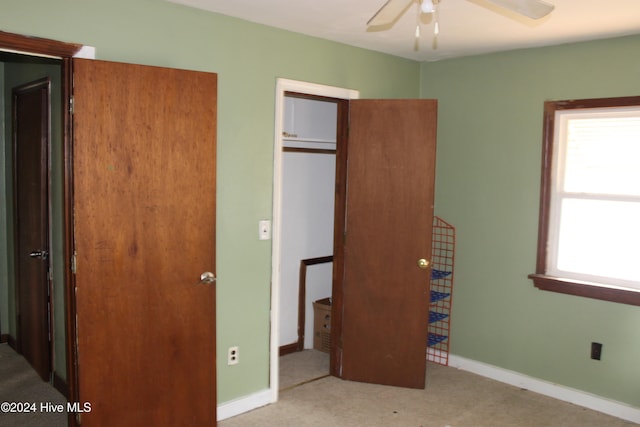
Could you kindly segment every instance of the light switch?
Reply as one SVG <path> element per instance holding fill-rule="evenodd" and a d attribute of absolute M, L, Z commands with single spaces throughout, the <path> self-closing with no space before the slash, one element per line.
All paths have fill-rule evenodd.
<path fill-rule="evenodd" d="M 260 220 L 259 223 L 259 240 L 269 240 L 271 237 L 271 221 L 269 220 Z"/>

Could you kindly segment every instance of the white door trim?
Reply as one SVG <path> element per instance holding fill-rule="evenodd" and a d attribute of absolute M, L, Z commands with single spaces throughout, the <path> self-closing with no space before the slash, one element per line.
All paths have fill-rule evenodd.
<path fill-rule="evenodd" d="M 343 99 L 359 99 L 359 91 L 348 89 L 305 82 L 278 78 L 276 82 L 275 105 L 274 161 L 273 184 L 272 243 L 271 313 L 270 337 L 270 384 L 271 404 L 278 401 L 279 379 L 279 323 L 280 271 L 281 253 L 280 249 L 281 239 L 281 230 L 282 174 L 282 140 L 284 109 L 284 100 L 285 92 L 292 92 Z"/>

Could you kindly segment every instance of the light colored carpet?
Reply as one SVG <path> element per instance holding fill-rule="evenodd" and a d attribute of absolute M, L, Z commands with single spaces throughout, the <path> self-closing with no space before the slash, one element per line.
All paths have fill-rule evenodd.
<path fill-rule="evenodd" d="M 280 365 L 279 374 L 279 390 L 283 391 L 291 387 L 329 375 L 329 354 L 315 350 L 306 350 L 293 353 L 280 357 L 279 361 Z"/>
<path fill-rule="evenodd" d="M 460 370 L 429 363 L 427 369 L 427 387 L 424 391 L 343 381 L 328 375 L 328 354 L 312 351 L 305 351 L 281 357 L 281 390 L 279 402 L 220 422 L 220 427 L 415 427 L 617 427 L 637 425 L 607 415 L 504 384 Z M 46 402 L 66 404 L 66 399 L 49 384 L 42 381 L 25 360 L 5 344 L 0 344 L 0 402 Z M 66 414 L 47 414 L 39 411 L 34 414 L 0 414 L 0 426 L 21 427 L 61 427 L 67 425 Z"/>
<path fill-rule="evenodd" d="M 429 363 L 427 367 L 427 386 L 425 390 L 418 390 L 366 384 L 340 380 L 334 377 L 327 377 L 280 391 L 280 402 L 219 422 L 219 427 L 317 427 L 324 426 L 347 427 L 509 427 L 616 427 L 637 425 L 629 422 L 515 387 L 507 385 L 461 370 Z"/>
<path fill-rule="evenodd" d="M 0 344 L 0 403 L 7 402 L 24 403 L 35 404 L 36 412 L 20 413 L 6 413 L 0 410 L 0 426 L 23 427 L 58 427 L 67 426 L 66 398 L 51 385 L 43 381 L 24 358 L 16 353 L 8 344 Z M 61 404 L 65 405 L 65 412 L 60 413 L 41 411 L 41 403 Z"/>

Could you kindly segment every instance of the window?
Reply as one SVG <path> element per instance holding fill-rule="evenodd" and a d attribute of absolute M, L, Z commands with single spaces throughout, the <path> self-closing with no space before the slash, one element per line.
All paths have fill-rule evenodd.
<path fill-rule="evenodd" d="M 636 305 L 640 305 L 640 96 L 570 101 L 550 101 L 545 103 L 541 199 L 536 273 L 529 276 L 540 289 Z"/>

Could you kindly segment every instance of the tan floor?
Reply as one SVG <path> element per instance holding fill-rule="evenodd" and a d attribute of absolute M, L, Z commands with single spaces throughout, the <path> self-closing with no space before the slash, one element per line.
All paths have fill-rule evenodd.
<path fill-rule="evenodd" d="M 414 390 L 349 382 L 325 376 L 328 371 L 328 355 L 319 352 L 307 351 L 281 358 L 281 389 L 280 402 L 219 422 L 220 427 L 313 427 L 317 426 L 354 427 L 446 427 L 616 427 L 638 425 L 626 421 L 478 376 L 464 371 L 433 364 L 427 366 L 427 389 Z M 41 381 L 22 358 L 17 356 L 4 344 L 0 348 L 0 401 L 48 401 L 64 403 L 66 399 L 46 383 Z M 66 416 L 59 414 L 0 414 L 0 426 L 66 426 Z"/>
<path fill-rule="evenodd" d="M 310 381 L 329 375 L 329 354 L 314 350 L 307 350 L 290 354 L 280 357 L 279 362 L 280 366 L 279 375 L 279 389 L 282 391 L 301 384 Z"/>
<path fill-rule="evenodd" d="M 392 426 L 405 427 L 557 427 L 614 427 L 637 425 L 607 415 L 504 384 L 460 370 L 429 363 L 427 371 L 427 387 L 424 391 L 343 381 L 334 377 L 327 377 L 282 390 L 279 402 L 220 422 L 219 427 L 313 427 L 317 426 L 356 427 Z"/>

